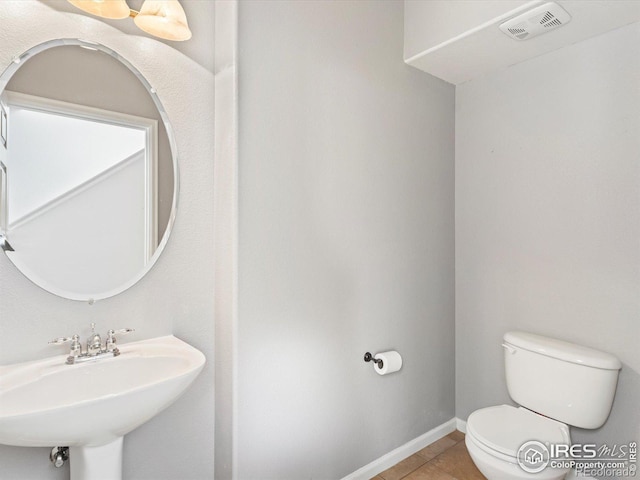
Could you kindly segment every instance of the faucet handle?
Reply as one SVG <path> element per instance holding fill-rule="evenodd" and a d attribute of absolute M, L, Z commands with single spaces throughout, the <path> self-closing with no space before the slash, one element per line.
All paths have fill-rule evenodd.
<path fill-rule="evenodd" d="M 131 328 L 123 328 L 125 329 L 114 330 L 110 330 L 109 333 L 110 334 L 127 334 L 135 331 L 135 329 Z"/>
<path fill-rule="evenodd" d="M 79 339 L 79 335 L 76 334 L 71 337 L 60 337 L 55 339 L 48 342 L 48 344 L 60 345 L 67 342 L 71 342 L 70 352 L 70 356 L 77 356 L 81 355 L 82 351 L 81 346 Z"/>
<path fill-rule="evenodd" d="M 109 330 L 107 334 L 106 344 L 105 345 L 106 351 L 111 352 L 118 351 L 116 345 L 116 341 L 115 334 L 127 334 L 135 331 L 135 329 L 129 328 L 123 328 L 125 329 L 113 330 Z"/>

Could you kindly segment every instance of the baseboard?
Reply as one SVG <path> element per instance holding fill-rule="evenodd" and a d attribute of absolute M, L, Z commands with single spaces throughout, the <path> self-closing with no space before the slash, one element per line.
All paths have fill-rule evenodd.
<path fill-rule="evenodd" d="M 456 429 L 466 434 L 466 421 L 456 417 L 448 421 L 418 437 L 397 448 L 350 474 L 340 480 L 368 480 L 391 467 L 425 447 L 452 432 Z M 577 477 L 575 471 L 571 471 L 565 480 L 588 480 L 593 477 Z"/>
<path fill-rule="evenodd" d="M 467 428 L 466 430 L 467 423 L 466 421 L 456 417 L 455 419 L 456 421 L 456 429 L 466 434 Z"/>
<path fill-rule="evenodd" d="M 397 448 L 343 478 L 342 480 L 368 480 L 432 443 L 436 441 L 459 428 L 459 425 L 463 424 L 466 431 L 466 422 L 456 418 L 452 419 Z"/>

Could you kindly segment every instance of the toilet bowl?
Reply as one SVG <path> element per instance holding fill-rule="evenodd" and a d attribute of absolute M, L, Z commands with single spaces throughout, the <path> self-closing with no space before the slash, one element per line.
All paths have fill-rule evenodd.
<path fill-rule="evenodd" d="M 518 463 L 518 453 L 522 445 L 533 439 L 544 444 L 570 444 L 569 427 L 564 424 L 530 411 L 522 407 L 518 408 L 508 405 L 499 405 L 478 410 L 471 414 L 467 421 L 467 431 L 465 442 L 470 455 L 480 471 L 490 480 L 563 480 L 570 469 L 566 468 L 560 469 L 549 466 L 537 473 L 527 473 Z"/>
<path fill-rule="evenodd" d="M 509 332 L 503 337 L 506 383 L 510 397 L 521 406 L 500 405 L 483 408 L 472 413 L 467 420 L 466 446 L 472 459 L 480 471 L 490 480 L 564 480 L 571 469 L 558 467 L 557 460 L 568 460 L 551 456 L 554 445 L 571 446 L 569 425 L 593 430 L 604 424 L 611 410 L 621 363 L 616 357 L 610 354 L 571 343 L 524 332 Z"/>

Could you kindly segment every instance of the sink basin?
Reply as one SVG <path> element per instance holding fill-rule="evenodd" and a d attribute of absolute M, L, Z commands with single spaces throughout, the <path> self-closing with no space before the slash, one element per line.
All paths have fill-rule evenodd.
<path fill-rule="evenodd" d="M 98 447 L 113 444 L 121 459 L 122 437 L 153 417 L 171 404 L 186 390 L 203 368 L 206 359 L 200 351 L 173 336 L 167 336 L 119 345 L 121 355 L 73 365 L 65 364 L 66 354 L 40 360 L 0 367 L 0 444 L 33 447 L 71 446 L 91 451 L 91 447 Z M 71 452 L 72 478 L 74 469 L 74 448 Z"/>
<path fill-rule="evenodd" d="M 103 445 L 124 435 L 147 421 L 172 403 L 192 382 L 204 366 L 205 358 L 201 352 L 173 336 L 168 336 L 120 345 L 120 356 L 73 365 L 65 365 L 66 355 L 51 357 L 42 360 L 0 367 L 0 444 L 19 446 L 44 447 L 57 445 L 72 446 L 96 446 Z"/>

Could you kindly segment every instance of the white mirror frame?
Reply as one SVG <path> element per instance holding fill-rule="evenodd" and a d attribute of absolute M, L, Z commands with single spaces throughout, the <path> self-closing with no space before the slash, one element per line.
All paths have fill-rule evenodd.
<path fill-rule="evenodd" d="M 72 300 L 85 301 L 92 304 L 96 301 L 114 296 L 130 288 L 144 277 L 154 265 L 166 246 L 172 230 L 177 210 L 179 191 L 179 174 L 176 141 L 167 114 L 162 105 L 155 90 L 146 79 L 132 64 L 110 48 L 98 43 L 79 39 L 56 39 L 36 45 L 20 55 L 13 58 L 12 62 L 0 75 L 0 92 L 3 92 L 14 74 L 25 60 L 37 54 L 52 48 L 63 46 L 79 46 L 91 50 L 103 52 L 111 56 L 127 67 L 131 71 L 147 90 L 164 124 L 171 152 L 173 168 L 173 194 L 171 210 L 165 231 L 155 251 L 149 260 L 139 272 L 123 284 L 101 293 L 89 296 L 63 290 L 51 285 L 44 286 L 37 283 L 20 267 L 20 262 L 13 257 L 14 253 L 8 249 L 3 249 L 13 264 L 35 285 L 55 295 Z M 0 210 L 5 206 L 3 201 Z"/>

